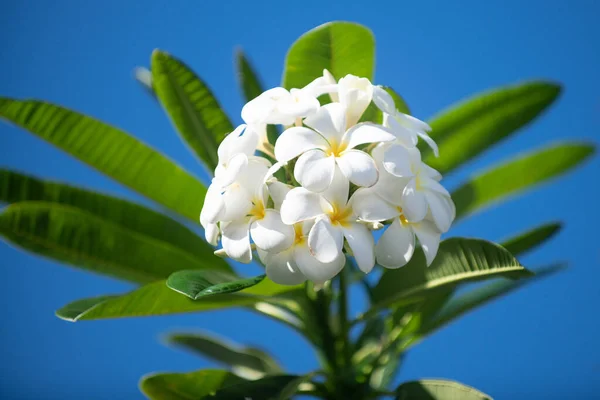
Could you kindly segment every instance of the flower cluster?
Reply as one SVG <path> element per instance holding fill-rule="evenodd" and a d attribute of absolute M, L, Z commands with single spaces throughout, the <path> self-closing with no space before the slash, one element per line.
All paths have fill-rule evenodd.
<path fill-rule="evenodd" d="M 283 284 L 299 284 L 307 279 L 320 283 L 332 278 L 345 266 L 346 254 L 353 255 L 360 270 L 368 274 L 376 263 L 388 268 L 400 268 L 411 259 L 418 239 L 429 265 L 436 256 L 441 234 L 448 230 L 455 216 L 455 207 L 447 190 L 439 182 L 442 175 L 422 162 L 417 143 L 421 138 L 437 156 L 437 146 L 427 133 L 431 129 L 426 123 L 398 111 L 393 99 L 386 90 L 364 78 L 348 75 L 337 82 L 326 69 L 322 75 L 304 88 L 287 90 L 280 87 L 268 90 L 246 104 L 241 112 L 244 123 L 225 138 L 218 148 L 219 163 L 206 197 L 200 218 L 209 242 L 216 246 L 220 236 L 224 254 L 231 258 L 246 263 L 252 260 L 254 248 L 266 268 L 266 273 L 273 281 Z M 359 121 L 371 102 L 382 112 L 382 124 Z M 273 147 L 267 141 L 266 128 L 269 123 L 285 127 Z M 376 245 L 372 231 L 385 228 Z M 273 165 L 266 157 L 254 155 L 258 149 L 275 161 Z M 323 106 L 318 98 L 331 101 Z"/>

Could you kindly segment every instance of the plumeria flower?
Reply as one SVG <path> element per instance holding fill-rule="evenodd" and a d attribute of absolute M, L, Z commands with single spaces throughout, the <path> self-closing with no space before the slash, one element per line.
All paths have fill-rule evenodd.
<path fill-rule="evenodd" d="M 420 152 L 415 148 L 407 148 L 399 144 L 385 145 L 379 146 L 372 151 L 373 158 L 392 176 L 382 173 L 381 184 L 376 185 L 375 191 L 385 199 L 395 204 L 396 201 L 401 201 L 404 214 L 409 221 L 416 222 L 423 220 L 429 212 L 433 221 L 441 232 L 447 232 L 455 216 L 455 206 L 448 191 L 440 184 L 441 174 L 421 161 Z"/>
<path fill-rule="evenodd" d="M 418 239 L 426 258 L 427 266 L 431 265 L 438 251 L 441 233 L 431 221 L 423 220 L 416 222 L 411 222 L 404 213 L 402 198 L 397 198 L 393 201 L 387 201 L 375 193 L 375 188 L 360 188 L 353 196 L 353 207 L 359 218 L 365 221 L 372 222 L 392 220 L 392 222 L 382 235 L 375 248 L 377 263 L 388 268 L 398 268 L 404 266 L 412 258 L 415 248 L 415 237 Z"/>
<path fill-rule="evenodd" d="M 346 122 L 348 127 L 355 125 L 360 119 L 362 115 L 373 99 L 373 86 L 367 78 L 361 78 L 349 74 L 339 80 L 338 85 L 338 92 L 339 102 L 346 107 Z"/>
<path fill-rule="evenodd" d="M 302 90 L 312 94 L 313 96 L 318 97 L 328 92 L 332 102 L 339 102 L 339 97 L 337 93 L 338 89 L 337 83 L 333 75 L 325 68 L 322 76 L 317 78 L 307 85 Z"/>
<path fill-rule="evenodd" d="M 335 167 L 335 172 L 330 186 L 321 193 L 312 192 L 303 187 L 294 188 L 286 195 L 281 208 L 281 216 L 284 223 L 291 225 L 306 221 L 315 221 L 308 234 L 308 247 L 311 254 L 321 263 L 330 264 L 335 262 L 341 255 L 345 238 L 355 258 L 359 268 L 367 274 L 374 266 L 374 255 L 373 251 L 374 243 L 373 237 L 366 226 L 358 222 L 352 207 L 352 201 L 348 201 L 349 189 L 349 182 L 342 173 L 339 167 Z M 327 273 L 323 272 L 323 280 L 331 279 L 339 271 L 332 267 Z"/>
<path fill-rule="evenodd" d="M 397 137 L 400 143 L 407 147 L 413 147 L 417 145 L 419 137 L 424 140 L 433 151 L 436 157 L 439 156 L 439 152 L 438 147 L 434 140 L 429 136 L 427 132 L 431 131 L 431 127 L 426 123 L 412 116 L 399 112 L 396 108 L 395 103 L 391 95 L 383 88 L 379 86 L 373 86 L 373 101 L 378 108 L 383 112 L 383 125 L 391 130 Z"/>
<path fill-rule="evenodd" d="M 253 156 L 259 141 L 259 135 L 257 131 L 244 124 L 242 124 L 224 138 L 218 148 L 218 164 L 215 170 L 215 177 L 220 184 L 225 187 L 235 181 L 238 175 L 248 164 L 248 160 Z"/>
<path fill-rule="evenodd" d="M 242 117 L 245 122 L 249 124 L 272 124 L 291 125 L 299 121 L 303 118 L 313 113 L 319 109 L 320 104 L 312 90 L 292 89 L 289 91 L 281 87 L 277 87 L 266 91 L 254 99 L 248 102 L 242 109 Z"/>
<path fill-rule="evenodd" d="M 311 128 L 301 127 L 292 127 L 283 132 L 275 144 L 275 157 L 279 163 L 285 163 L 299 156 L 294 169 L 294 175 L 297 181 L 305 188 L 311 191 L 321 192 L 330 186 L 337 165 L 345 177 L 358 186 L 372 186 L 378 180 L 378 171 L 374 161 L 368 154 L 354 147 L 368 143 L 382 142 L 395 140 L 395 136 L 382 127 L 371 123 L 361 123 L 346 130 L 346 107 L 340 103 L 332 103 L 322 107 L 314 114 L 306 118 L 303 122 Z"/>

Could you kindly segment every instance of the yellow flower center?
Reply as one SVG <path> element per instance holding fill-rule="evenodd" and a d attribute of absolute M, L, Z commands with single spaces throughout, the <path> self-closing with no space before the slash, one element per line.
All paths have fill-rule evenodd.
<path fill-rule="evenodd" d="M 327 156 L 331 156 L 332 155 L 336 157 L 340 157 L 341 153 L 345 151 L 347 148 L 347 144 L 343 143 L 337 143 L 337 142 L 333 140 L 329 142 L 329 148 L 326 152 Z"/>
<path fill-rule="evenodd" d="M 400 223 L 404 226 L 409 225 L 407 224 L 411 224 L 410 223 L 404 215 L 403 213 L 403 209 L 402 208 L 398 206 L 397 209 L 399 212 L 399 217 Z"/>
<path fill-rule="evenodd" d="M 338 207 L 337 205 L 333 205 L 333 210 L 328 213 L 332 224 L 338 224 L 344 226 L 348 226 L 351 221 L 349 220 L 352 215 L 352 211 L 351 207 Z"/>
<path fill-rule="evenodd" d="M 299 223 L 293 226 L 295 232 L 295 236 L 294 245 L 299 245 L 303 243 L 306 239 L 304 235 L 303 236 L 302 225 L 303 224 Z"/>
<path fill-rule="evenodd" d="M 254 199 L 252 203 L 253 205 L 252 209 L 250 210 L 249 215 L 258 219 L 263 219 L 265 216 L 265 207 L 261 199 Z"/>

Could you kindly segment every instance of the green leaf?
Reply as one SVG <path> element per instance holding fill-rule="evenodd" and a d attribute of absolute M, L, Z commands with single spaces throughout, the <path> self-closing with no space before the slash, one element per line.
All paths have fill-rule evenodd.
<path fill-rule="evenodd" d="M 291 383 L 297 380 L 299 376 L 293 375 L 274 375 L 272 376 L 267 376 L 257 380 L 243 382 L 235 385 L 224 387 L 218 391 L 213 395 L 202 398 L 202 400 L 239 400 L 247 398 L 265 400 L 277 400 L 281 392 Z"/>
<path fill-rule="evenodd" d="M 248 102 L 263 93 L 264 88 L 258 76 L 249 60 L 241 49 L 237 49 L 235 55 L 235 63 L 238 80 L 241 88 L 243 96 L 245 101 Z M 274 145 L 279 134 L 275 125 L 267 125 L 267 136 L 270 143 Z"/>
<path fill-rule="evenodd" d="M 0 169 L 0 202 L 13 203 L 27 201 L 58 203 L 74 207 L 128 230 L 170 244 L 198 257 L 202 257 L 214 264 L 219 264 L 229 270 L 226 262 L 213 254 L 213 248 L 183 225 L 176 221 L 150 209 L 128 201 L 61 183 L 41 180 L 31 176 L 8 170 Z"/>
<path fill-rule="evenodd" d="M 227 371 L 207 369 L 186 373 L 158 373 L 147 375 L 140 380 L 140 389 L 150 400 L 198 400 L 214 393 L 221 388 L 238 384 L 244 382 L 244 380 Z"/>
<path fill-rule="evenodd" d="M 515 256 L 523 254 L 540 245 L 557 234 L 562 229 L 562 224 L 558 222 L 554 222 L 538 226 L 525 232 L 524 232 L 517 236 L 509 239 L 502 243 L 502 246 Z"/>
<path fill-rule="evenodd" d="M 123 295 L 110 296 L 97 298 L 97 303 L 92 299 L 82 299 L 69 304 L 58 310 L 55 314 L 60 318 L 71 321 L 104 319 L 111 318 L 151 316 L 206 311 L 234 307 L 248 307 L 261 302 L 269 303 L 278 300 L 278 295 L 283 295 L 287 292 L 298 290 L 299 286 L 288 286 L 278 285 L 267 278 L 257 285 L 236 293 L 211 296 L 197 300 L 193 300 L 174 291 L 166 286 L 166 281 L 162 280 L 149 284 Z M 89 305 L 88 309 L 83 309 L 82 305 Z"/>
<path fill-rule="evenodd" d="M 266 374 L 272 374 L 281 373 L 282 369 L 274 359 L 267 353 L 260 349 L 251 347 L 245 347 L 202 333 L 175 333 L 167 336 L 166 341 L 168 343 L 199 354 L 212 360 L 226 365 L 232 368 L 233 372 L 240 376 L 248 376 L 249 379 L 259 377 Z"/>
<path fill-rule="evenodd" d="M 462 218 L 496 202 L 506 197 L 564 173 L 582 162 L 594 153 L 595 149 L 593 144 L 563 143 L 532 152 L 499 165 L 481 173 L 464 184 L 451 194 L 456 206 L 456 219 Z"/>
<path fill-rule="evenodd" d="M 194 300 L 208 296 L 237 292 L 244 289 L 254 286 L 262 281 L 266 275 L 262 275 L 255 277 L 239 279 L 233 274 L 213 271 L 184 270 L 186 271 L 179 271 L 169 276 L 166 283 L 168 287 L 177 292 L 185 295 Z"/>
<path fill-rule="evenodd" d="M 373 314 L 379 309 L 390 305 L 405 298 L 423 296 L 434 289 L 451 288 L 462 283 L 502 276 L 514 279 L 532 274 L 522 266 L 509 252 L 499 245 L 483 240 L 459 238 L 451 238 L 441 242 L 437 255 L 431 266 L 427 267 L 423 251 L 417 251 L 407 265 L 398 269 L 385 271 L 374 290 L 375 298 L 373 307 L 365 315 Z"/>
<path fill-rule="evenodd" d="M 524 126 L 535 118 L 554 102 L 561 90 L 560 86 L 554 83 L 539 81 L 534 81 L 521 84 L 499 88 L 477 95 L 450 108 L 431 120 L 430 124 L 432 128 L 431 136 L 439 145 L 440 157 L 436 158 L 432 153 L 423 147 L 427 154 L 424 158 L 424 162 L 443 173 L 447 173 L 476 156 Z"/>
<path fill-rule="evenodd" d="M 156 49 L 152 55 L 151 66 L 154 89 L 163 107 L 166 111 L 174 125 L 185 141 L 198 156 L 205 162 L 209 169 L 213 170 L 218 164 L 217 147 L 224 137 L 233 130 L 233 126 L 229 119 L 206 84 L 187 66 L 179 60 L 165 52 Z"/>
<path fill-rule="evenodd" d="M 383 114 L 372 101 L 371 103 L 365 111 L 360 120 L 362 122 L 370 121 L 379 124 L 383 123 Z M 390 87 L 384 86 L 382 87 L 391 95 L 394 100 L 397 110 L 405 114 L 410 114 L 410 110 L 403 98 Z"/>
<path fill-rule="evenodd" d="M 473 388 L 457 382 L 447 380 L 433 379 L 406 382 L 400 385 L 396 390 L 396 400 L 491 400 L 491 397 Z"/>
<path fill-rule="evenodd" d="M 105 174 L 153 200 L 197 222 L 207 190 L 203 184 L 168 158 L 137 139 L 120 130 L 97 120 L 59 106 L 36 100 L 17 100 L 6 98 L 0 98 L 0 118 L 7 120 L 60 148 Z"/>
<path fill-rule="evenodd" d="M 558 264 L 547 267 L 534 270 L 535 275 L 516 281 L 512 281 L 503 279 L 472 290 L 450 300 L 444 306 L 435 316 L 424 323 L 419 330 L 419 335 L 424 336 L 440 328 L 450 322 L 462 316 L 472 310 L 490 302 L 495 299 L 505 295 L 535 281 L 564 270 L 567 266 L 562 264 Z"/>
<path fill-rule="evenodd" d="M 294 42 L 287 53 L 283 78 L 283 86 L 288 89 L 293 88 L 302 88 L 316 78 L 322 76 L 324 69 L 328 69 L 337 80 L 347 75 L 351 74 L 372 80 L 374 72 L 375 52 L 375 40 L 373 34 L 368 28 L 355 23 L 339 21 L 326 23 L 307 32 Z"/>
<path fill-rule="evenodd" d="M 169 243 L 113 223 L 77 208 L 56 203 L 38 202 L 21 202 L 7 206 L 0 215 L 0 233 L 5 239 L 18 246 L 43 255 L 95 272 L 127 280 L 143 283 L 164 279 L 172 273 L 182 269 L 207 269 L 225 271 L 231 271 L 230 267 L 221 263 L 215 263 L 208 259 L 197 256 Z"/>

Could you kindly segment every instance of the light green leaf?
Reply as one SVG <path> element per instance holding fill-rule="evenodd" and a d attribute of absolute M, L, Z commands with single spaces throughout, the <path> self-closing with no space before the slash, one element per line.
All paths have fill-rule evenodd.
<path fill-rule="evenodd" d="M 523 254 L 540 245 L 557 234 L 562 229 L 562 224 L 558 222 L 554 222 L 552 223 L 548 223 L 534 228 L 520 234 L 503 242 L 502 246 L 515 256 Z"/>
<path fill-rule="evenodd" d="M 31 251 L 95 272 L 136 282 L 144 283 L 166 278 L 172 273 L 182 269 L 205 269 L 225 271 L 231 271 L 230 266 L 197 256 L 169 243 L 113 223 L 77 208 L 58 203 L 36 202 L 22 202 L 12 204 L 3 209 L 0 215 L 0 234 L 11 243 Z"/>
<path fill-rule="evenodd" d="M 439 145 L 440 157 L 437 158 L 423 146 L 423 150 L 427 152 L 424 161 L 429 165 L 443 173 L 449 172 L 487 149 L 516 131 L 534 119 L 543 111 L 554 102 L 561 90 L 560 86 L 554 83 L 541 81 L 534 81 L 521 84 L 499 88 L 477 95 L 450 108 L 431 120 L 430 124 L 432 128 L 431 136 Z"/>
<path fill-rule="evenodd" d="M 212 360 L 226 365 L 232 368 L 233 372 L 240 376 L 248 377 L 248 379 L 259 377 L 266 374 L 282 373 L 282 369 L 274 359 L 267 353 L 261 349 L 250 347 L 244 347 L 204 333 L 175 333 L 167 336 L 166 341 L 168 343 L 199 354 Z"/>
<path fill-rule="evenodd" d="M 396 400 L 491 400 L 491 397 L 469 386 L 454 381 L 435 379 L 423 380 L 407 382 L 400 385 L 396 390 Z"/>
<path fill-rule="evenodd" d="M 128 230 L 153 238 L 179 248 L 191 254 L 229 269 L 226 262 L 213 254 L 213 248 L 186 227 L 178 222 L 146 207 L 121 199 L 58 182 L 46 181 L 10 170 L 0 169 L 0 202 L 14 203 L 26 201 L 37 201 L 62 204 L 74 207 Z"/>
<path fill-rule="evenodd" d="M 283 86 L 288 89 L 293 88 L 302 88 L 316 78 L 322 76 L 324 69 L 328 69 L 337 80 L 347 75 L 351 74 L 372 80 L 374 72 L 375 52 L 375 40 L 371 31 L 367 28 L 356 23 L 337 21 L 321 25 L 305 33 L 294 42 L 287 53 L 283 78 Z"/>
<path fill-rule="evenodd" d="M 374 305 L 365 315 L 373 314 L 379 309 L 389 306 L 398 301 L 412 297 L 424 296 L 427 292 L 435 289 L 450 288 L 462 283 L 502 276 L 513 279 L 531 275 L 507 250 L 498 245 L 484 240 L 457 238 L 451 238 L 441 242 L 437 255 L 431 266 L 427 267 L 423 251 L 417 251 L 407 265 L 398 269 L 385 271 L 374 290 Z"/>
<path fill-rule="evenodd" d="M 153 200 L 197 222 L 207 190 L 203 184 L 168 158 L 137 139 L 120 130 L 97 120 L 62 107 L 35 100 L 17 100 L 6 98 L 0 98 L 0 118 L 9 121 L 60 148 L 105 174 Z"/>
<path fill-rule="evenodd" d="M 227 134 L 234 130 L 229 119 L 206 84 L 187 66 L 181 61 L 163 51 L 155 50 L 152 55 L 151 66 L 154 89 L 162 105 L 180 134 L 185 141 L 191 148 L 206 164 L 209 169 L 213 170 L 218 165 L 217 146 Z"/>
<path fill-rule="evenodd" d="M 216 271 L 202 271 L 186 270 L 184 271 L 179 271 L 169 276 L 166 283 L 168 287 L 177 292 L 187 296 L 194 300 L 208 296 L 237 292 L 244 289 L 254 286 L 259 283 L 265 278 L 264 274 L 256 277 L 246 278 L 238 278 L 233 274 Z"/>
<path fill-rule="evenodd" d="M 462 218 L 496 202 L 508 196 L 521 191 L 559 175 L 578 165 L 594 153 L 595 149 L 593 144 L 570 143 L 563 143 L 532 152 L 508 161 L 481 173 L 464 184 L 452 193 L 452 198 L 456 205 L 456 219 Z"/>
<path fill-rule="evenodd" d="M 270 303 L 279 299 L 278 295 L 283 295 L 287 292 L 297 290 L 299 286 L 288 286 L 278 285 L 267 278 L 257 285 L 236 293 L 208 297 L 197 300 L 193 300 L 174 291 L 166 286 L 166 280 L 159 281 L 149 284 L 123 295 L 110 296 L 97 298 L 97 303 L 92 299 L 82 299 L 69 304 L 60 309 L 56 313 L 58 317 L 71 321 L 104 319 L 111 318 L 152 316 L 204 311 L 227 308 L 251 306 L 260 302 Z M 82 305 L 89 305 L 88 309 L 83 309 Z"/>
<path fill-rule="evenodd" d="M 224 387 L 216 392 L 215 394 L 201 399 L 202 400 L 240 400 L 245 398 L 267 400 L 277 400 L 284 389 L 291 383 L 297 380 L 299 376 L 293 375 L 274 375 L 267 376 L 257 380 L 243 382 L 235 385 Z"/>
<path fill-rule="evenodd" d="M 362 122 L 370 121 L 379 124 L 383 123 L 383 114 L 372 101 L 371 103 L 365 111 L 360 120 Z M 391 95 L 394 100 L 395 104 L 397 110 L 405 114 L 410 114 L 410 110 L 403 98 L 390 87 L 383 86 L 384 89 Z"/>
<path fill-rule="evenodd" d="M 140 381 L 140 389 L 150 400 L 199 400 L 214 393 L 219 389 L 245 382 L 245 380 L 227 371 L 206 369 L 187 373 L 156 373 L 145 376 Z"/>

